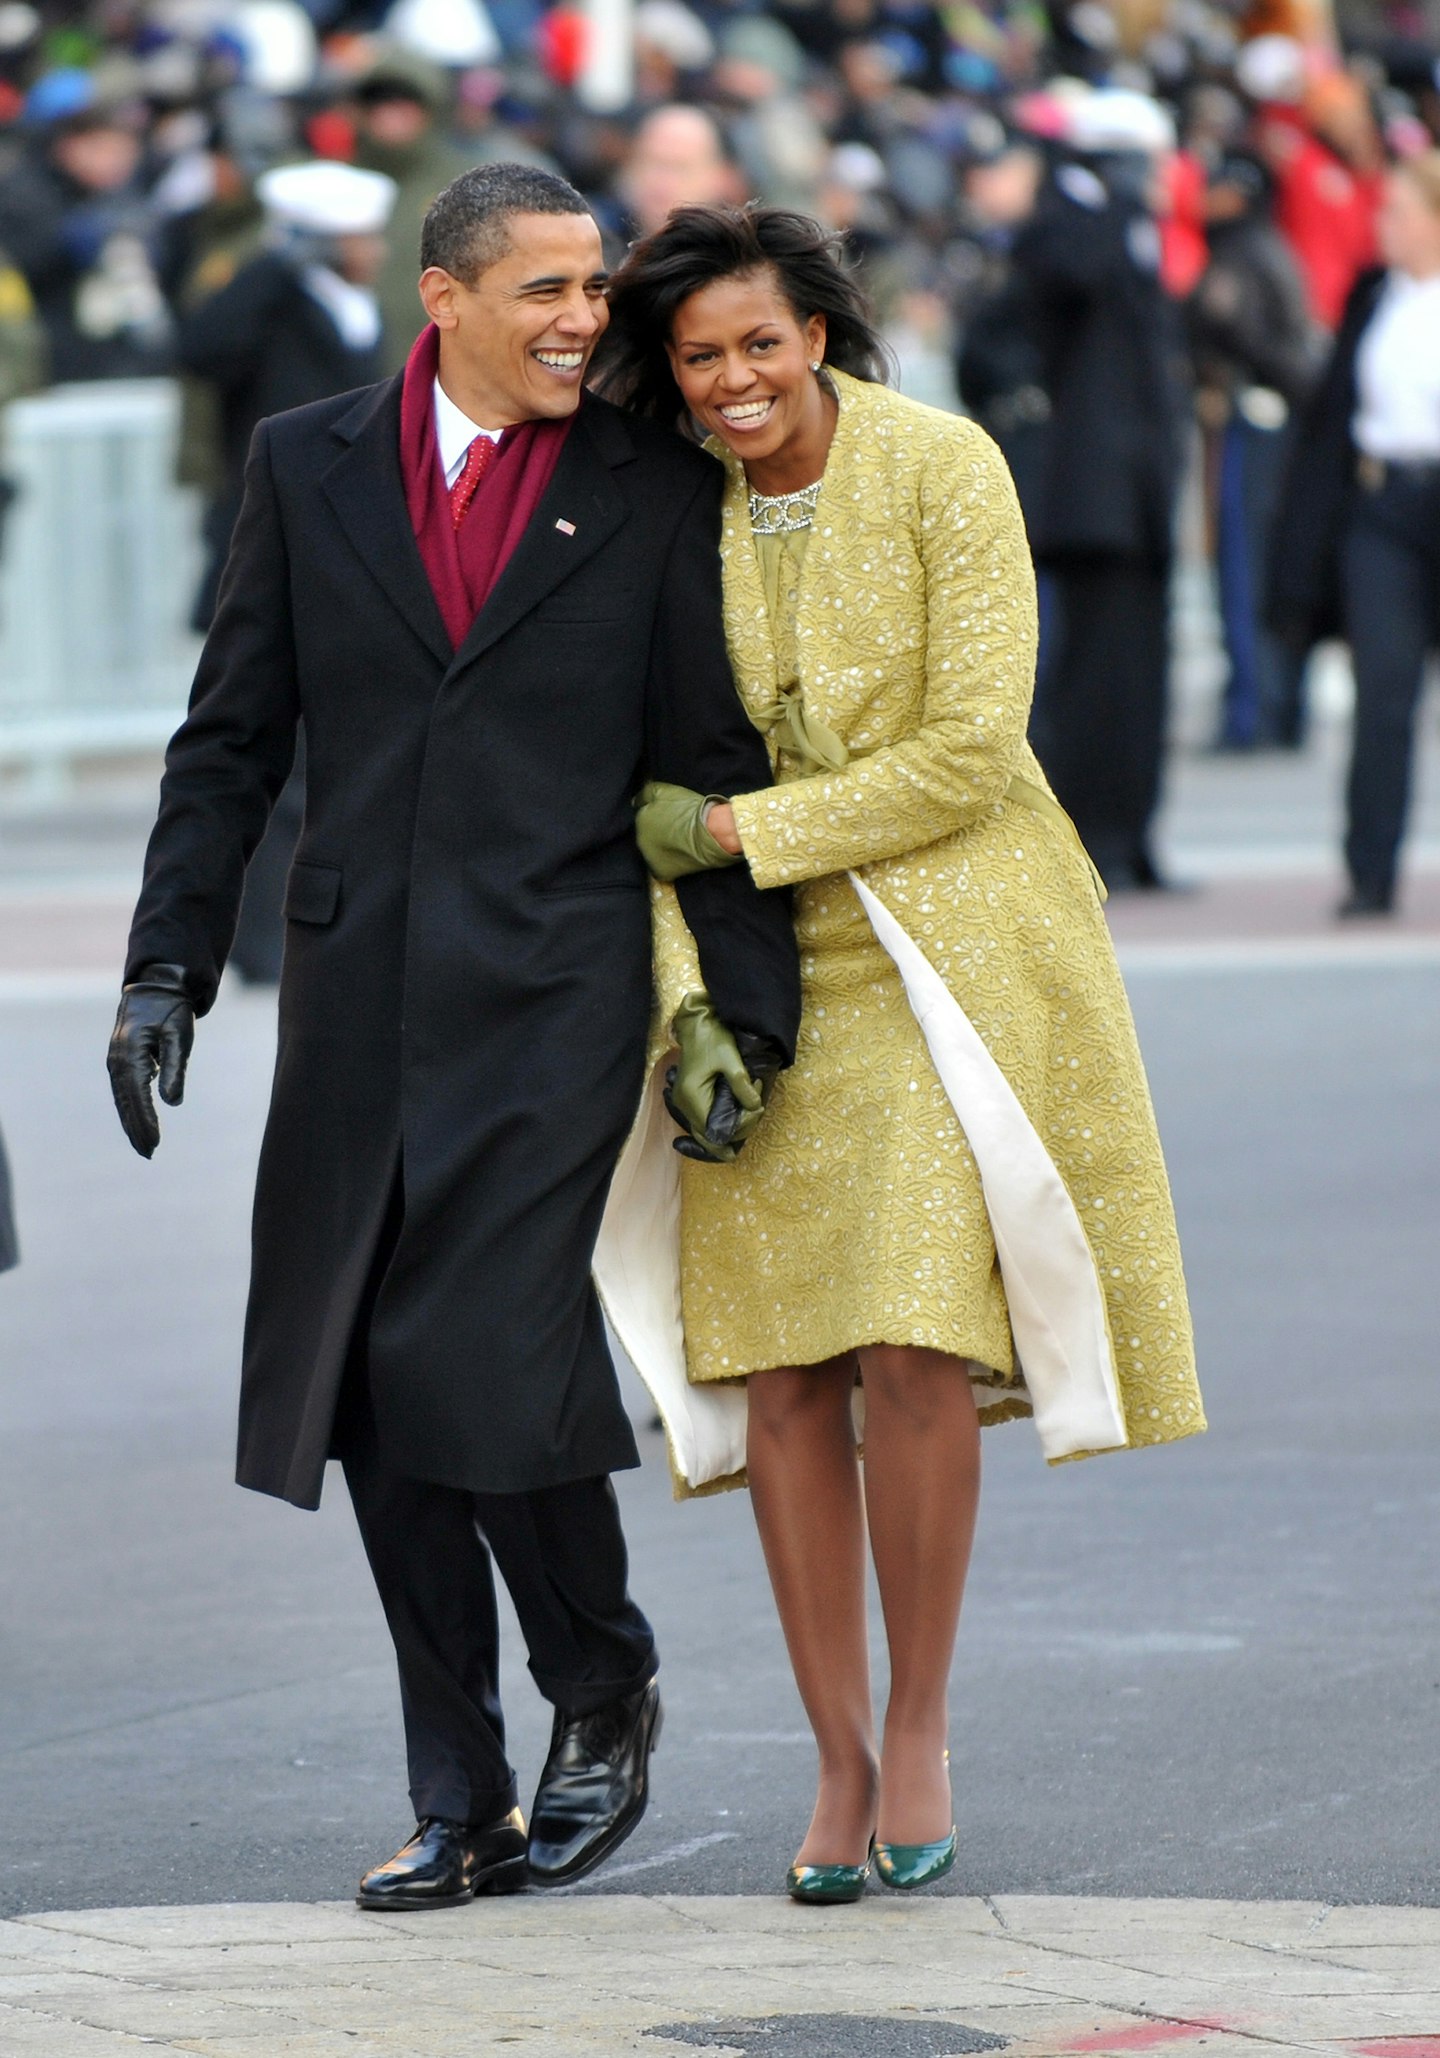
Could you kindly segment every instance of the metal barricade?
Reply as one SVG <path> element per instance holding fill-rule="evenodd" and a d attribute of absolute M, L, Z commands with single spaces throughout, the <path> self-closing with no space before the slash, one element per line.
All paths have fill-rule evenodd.
<path fill-rule="evenodd" d="M 200 568 L 197 496 L 173 482 L 180 407 L 178 386 L 166 379 L 68 385 L 12 404 L 4 415 L 2 468 L 17 488 L 0 559 L 0 765 L 22 768 L 36 796 L 64 787 L 75 758 L 151 749 L 165 741 L 182 715 L 199 644 L 186 623 Z"/>

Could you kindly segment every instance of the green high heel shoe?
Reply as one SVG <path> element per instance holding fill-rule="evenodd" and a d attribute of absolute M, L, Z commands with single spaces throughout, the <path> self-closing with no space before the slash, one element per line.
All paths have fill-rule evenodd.
<path fill-rule="evenodd" d="M 840 1904 L 858 1901 L 862 1896 L 869 1879 L 876 1848 L 873 1838 L 866 1859 L 860 1866 L 837 1864 L 815 1865 L 791 1865 L 787 1872 L 786 1889 L 791 1898 L 799 1902 L 817 1904 Z"/>
<path fill-rule="evenodd" d="M 906 1844 L 877 1842 L 873 1848 L 874 1864 L 881 1881 L 888 1887 L 899 1890 L 913 1890 L 939 1879 L 952 1869 L 956 1861 L 958 1842 L 956 1830 L 953 1826 L 948 1836 L 940 1841 L 918 1844 Z"/>

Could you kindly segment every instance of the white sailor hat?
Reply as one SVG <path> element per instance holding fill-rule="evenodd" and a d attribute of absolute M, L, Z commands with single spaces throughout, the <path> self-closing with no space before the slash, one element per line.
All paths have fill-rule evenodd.
<path fill-rule="evenodd" d="M 397 192 L 396 182 L 383 174 L 328 160 L 280 166 L 260 175 L 255 188 L 266 213 L 274 220 L 318 237 L 374 233 L 383 230 L 389 219 Z"/>
<path fill-rule="evenodd" d="M 1298 105 L 1304 97 L 1307 72 L 1306 54 L 1303 46 L 1296 38 L 1280 34 L 1267 34 L 1255 38 L 1242 45 L 1234 60 L 1235 79 L 1241 90 L 1254 101 Z"/>
<path fill-rule="evenodd" d="M 1128 88 L 1100 88 L 1079 99 L 1070 114 L 1067 140 L 1082 153 L 1165 152 L 1176 148 L 1175 122 L 1166 108 L 1147 95 Z"/>

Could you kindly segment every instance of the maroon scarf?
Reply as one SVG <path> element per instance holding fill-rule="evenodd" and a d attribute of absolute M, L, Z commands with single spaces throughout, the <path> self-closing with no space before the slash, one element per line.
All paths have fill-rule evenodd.
<path fill-rule="evenodd" d="M 481 481 L 458 531 L 454 526 L 435 433 L 434 383 L 439 362 L 439 331 L 428 323 L 413 347 L 404 370 L 401 399 L 400 458 L 408 511 L 422 560 L 453 647 L 459 649 L 523 535 L 550 480 L 574 417 L 529 421 L 504 430 L 497 457 Z"/>

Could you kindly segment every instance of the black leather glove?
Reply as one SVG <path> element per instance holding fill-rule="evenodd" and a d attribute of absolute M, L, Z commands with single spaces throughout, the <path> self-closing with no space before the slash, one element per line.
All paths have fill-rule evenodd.
<path fill-rule="evenodd" d="M 158 1071 L 159 1096 L 167 1106 L 178 1106 L 183 1099 L 185 1069 L 193 1043 L 195 1012 L 187 994 L 184 967 L 152 963 L 124 988 L 110 1042 L 107 1062 L 116 1108 L 127 1138 L 138 1153 L 149 1160 L 160 1141 L 160 1128 L 151 1092 Z"/>
<path fill-rule="evenodd" d="M 676 1012 L 672 1027 L 681 1056 L 667 1071 L 664 1100 L 672 1117 L 685 1132 L 672 1145 L 678 1153 L 702 1161 L 731 1163 L 760 1120 L 773 1083 L 784 1062 L 782 1053 L 766 1038 L 744 1031 L 732 1033 L 717 1014 L 705 992 L 688 993 Z"/>

